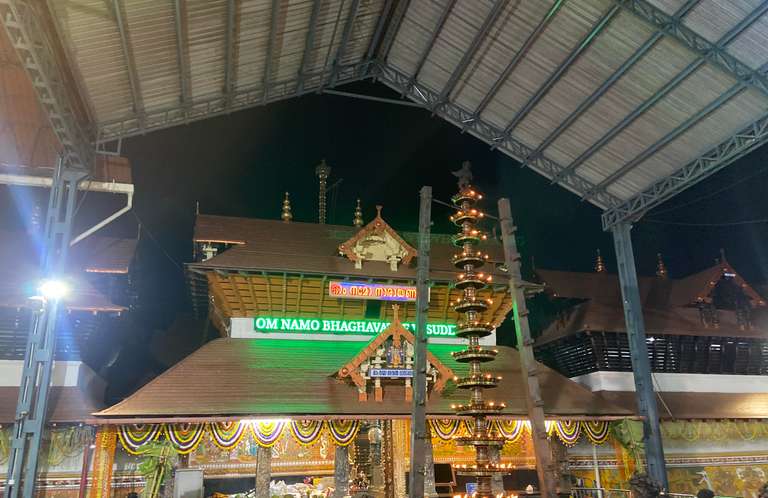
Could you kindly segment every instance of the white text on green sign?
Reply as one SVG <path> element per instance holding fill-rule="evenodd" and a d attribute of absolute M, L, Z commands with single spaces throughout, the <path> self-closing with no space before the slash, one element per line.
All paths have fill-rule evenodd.
<path fill-rule="evenodd" d="M 254 322 L 254 329 L 263 332 L 301 333 L 320 334 L 356 334 L 375 335 L 386 329 L 391 323 L 386 321 L 366 320 L 343 320 L 308 318 L 287 318 L 255 317 Z M 455 336 L 455 324 L 439 324 L 427 323 L 427 336 L 444 336 L 451 337 Z M 404 327 L 413 332 L 415 328 L 415 323 L 403 323 Z"/>

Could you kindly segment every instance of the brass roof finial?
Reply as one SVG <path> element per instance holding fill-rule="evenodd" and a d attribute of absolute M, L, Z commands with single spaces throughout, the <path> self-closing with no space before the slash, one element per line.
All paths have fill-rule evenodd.
<path fill-rule="evenodd" d="M 601 254 L 600 249 L 597 249 L 597 253 L 595 266 L 594 268 L 595 272 L 600 273 L 606 273 L 606 268 L 604 260 Z"/>
<path fill-rule="evenodd" d="M 282 209 L 281 218 L 283 222 L 287 223 L 291 222 L 293 217 L 292 214 L 291 206 L 288 192 L 285 192 L 285 196 L 282 205 Z"/>
<path fill-rule="evenodd" d="M 656 276 L 663 278 L 668 278 L 668 271 L 663 260 L 661 253 L 657 253 L 657 261 Z"/>
<path fill-rule="evenodd" d="M 356 227 L 362 227 L 364 224 L 363 215 L 361 205 L 361 200 L 358 198 L 356 202 L 356 207 L 354 211 L 353 225 Z"/>

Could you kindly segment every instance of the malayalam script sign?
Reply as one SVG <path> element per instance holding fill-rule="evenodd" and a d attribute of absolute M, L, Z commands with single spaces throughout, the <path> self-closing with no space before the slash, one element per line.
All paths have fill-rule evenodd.
<path fill-rule="evenodd" d="M 388 327 L 391 322 L 375 320 L 341 320 L 310 318 L 287 318 L 255 317 L 254 322 L 254 330 L 262 332 L 349 335 L 376 335 Z M 452 324 L 441 324 L 427 323 L 427 336 L 454 337 L 456 325 Z M 403 323 L 404 327 L 413 332 L 415 331 L 415 323 Z"/>
<path fill-rule="evenodd" d="M 373 378 L 413 378 L 413 370 L 411 369 L 378 368 L 371 368 L 368 372 L 369 376 Z"/>
<path fill-rule="evenodd" d="M 417 288 L 414 286 L 347 281 L 329 281 L 328 293 L 329 297 L 359 299 L 385 300 L 390 301 L 416 301 Z"/>

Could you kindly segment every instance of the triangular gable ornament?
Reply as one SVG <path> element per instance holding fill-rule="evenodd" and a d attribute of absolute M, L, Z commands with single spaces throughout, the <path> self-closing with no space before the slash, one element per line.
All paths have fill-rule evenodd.
<path fill-rule="evenodd" d="M 412 377 L 415 336 L 400 322 L 398 305 L 393 305 L 394 315 L 392 323 L 382 331 L 361 351 L 338 371 L 337 376 L 341 379 L 350 379 L 357 388 L 359 401 L 368 401 L 368 391 L 372 388 L 375 401 L 382 402 L 385 384 L 404 384 L 405 401 L 412 401 Z M 448 380 L 454 377 L 452 370 L 446 366 L 431 353 L 427 351 L 427 378 L 433 392 L 442 392 Z"/>
<path fill-rule="evenodd" d="M 710 276 L 705 287 L 698 292 L 697 301 L 711 303 L 712 301 L 711 294 L 719 281 L 724 276 L 732 278 L 735 283 L 750 300 L 750 304 L 754 307 L 765 307 L 766 303 L 763 297 L 758 293 L 746 281 L 730 264 L 725 257 L 724 251 L 721 248 L 721 257 L 716 264 L 710 270 Z"/>
<path fill-rule="evenodd" d="M 363 227 L 351 238 L 339 246 L 339 252 L 355 263 L 355 269 L 361 269 L 364 261 L 379 261 L 389 263 L 391 271 L 397 271 L 399 264 L 408 265 L 416 255 L 416 250 L 401 238 L 394 229 L 385 222 L 381 216 L 382 206 L 377 206 L 377 215 L 372 221 Z"/>

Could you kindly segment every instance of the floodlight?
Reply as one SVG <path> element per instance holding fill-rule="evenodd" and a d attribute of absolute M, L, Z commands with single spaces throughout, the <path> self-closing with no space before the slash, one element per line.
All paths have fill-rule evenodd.
<path fill-rule="evenodd" d="M 39 288 L 41 295 L 48 300 L 58 300 L 66 296 L 69 291 L 68 285 L 63 281 L 55 279 L 49 279 L 42 282 Z"/>

